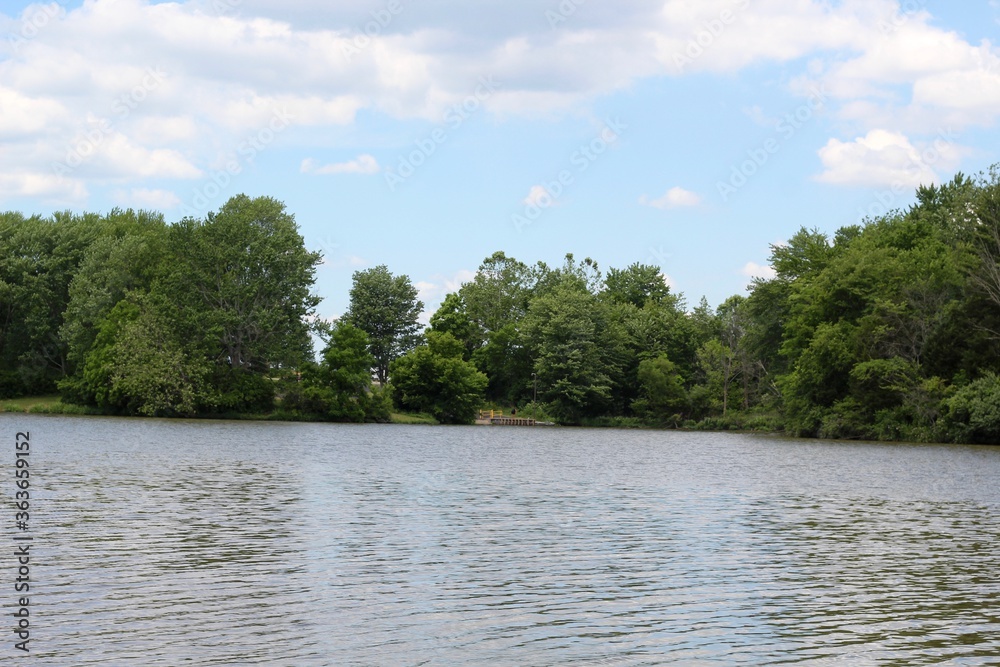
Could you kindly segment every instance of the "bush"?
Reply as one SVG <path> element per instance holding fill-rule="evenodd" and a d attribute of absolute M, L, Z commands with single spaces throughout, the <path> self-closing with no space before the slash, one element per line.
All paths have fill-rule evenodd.
<path fill-rule="evenodd" d="M 462 359 L 462 346 L 450 334 L 431 331 L 427 336 L 428 344 L 416 348 L 393 362 L 390 369 L 394 403 L 401 409 L 414 412 L 427 412 L 443 424 L 471 424 L 483 402 L 488 379 L 471 363 Z"/>
<path fill-rule="evenodd" d="M 25 388 L 18 371 L 0 371 L 0 399 L 16 398 L 25 395 Z"/>
<path fill-rule="evenodd" d="M 991 373 L 960 389 L 945 403 L 944 428 L 949 438 L 957 442 L 983 444 L 1000 444 L 1000 377 Z"/>
<path fill-rule="evenodd" d="M 218 373 L 213 384 L 214 392 L 210 391 L 210 411 L 221 413 L 260 413 L 269 412 L 274 408 L 275 390 L 274 382 L 263 375 L 237 370 L 231 370 L 227 372 Z"/>
<path fill-rule="evenodd" d="M 866 439 L 872 437 L 871 428 L 867 422 L 865 411 L 855 398 L 849 397 L 838 402 L 823 414 L 817 433 L 818 437 L 833 439 Z"/>

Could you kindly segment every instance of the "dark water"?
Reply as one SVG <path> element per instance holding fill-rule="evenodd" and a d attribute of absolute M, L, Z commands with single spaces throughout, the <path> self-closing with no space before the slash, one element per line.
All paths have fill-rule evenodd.
<path fill-rule="evenodd" d="M 32 665 L 771 665 L 999 665 L 1000 650 L 1000 447 L 911 446 L 796 441 L 740 435 L 494 427 L 446 428 L 193 422 L 1 415 L 3 496 L 12 496 L 14 432 L 32 431 Z M 12 559 L 0 559 L 5 618 L 14 605 Z M 13 510 L 8 503 L 3 551 L 12 551 Z M 0 663 L 13 656 L 14 634 L 4 631 Z"/>

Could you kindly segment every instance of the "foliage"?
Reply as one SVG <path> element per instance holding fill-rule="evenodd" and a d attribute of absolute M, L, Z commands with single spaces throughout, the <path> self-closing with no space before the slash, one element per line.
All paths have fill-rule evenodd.
<path fill-rule="evenodd" d="M 651 302 L 655 304 L 660 304 L 670 299 L 672 295 L 659 267 L 635 263 L 622 270 L 610 269 L 604 283 L 603 295 L 611 301 L 619 303 L 629 303 L 640 308 Z"/>
<path fill-rule="evenodd" d="M 58 327 L 49 327 L 60 359 L 58 382 L 63 400 L 133 414 L 158 415 L 248 412 L 267 412 L 272 408 L 275 394 L 272 372 L 301 364 L 311 355 L 310 319 L 319 300 L 311 291 L 320 255 L 307 251 L 293 219 L 280 202 L 264 197 L 253 199 L 239 194 L 203 220 L 187 219 L 168 227 L 158 215 L 117 210 L 102 218 L 83 216 L 89 227 L 87 243 L 72 255 L 73 273 L 65 279 L 65 300 Z M 76 221 L 57 218 L 50 225 L 73 230 Z M 47 348 L 39 345 L 34 356 L 44 355 Z"/>
<path fill-rule="evenodd" d="M 1000 376 L 994 373 L 990 373 L 958 390 L 946 403 L 947 416 L 946 422 L 949 435 L 957 442 L 989 444 L 1000 444 Z"/>
<path fill-rule="evenodd" d="M 347 422 L 389 421 L 389 403 L 382 388 L 373 388 L 371 375 L 374 359 L 368 350 L 369 341 L 365 333 L 349 323 L 342 321 L 333 329 L 327 347 L 323 352 L 321 364 L 309 364 L 303 368 L 301 387 L 296 387 L 287 394 L 282 404 L 284 408 L 321 415 L 330 421 Z"/>
<path fill-rule="evenodd" d="M 782 429 L 792 434 L 825 437 L 1000 442 L 1000 166 L 984 174 L 918 189 L 913 206 L 832 231 L 803 228 L 770 249 L 774 277 L 753 279 L 746 295 L 733 296 L 714 308 L 703 298 L 692 308 L 664 282 L 661 267 L 637 263 L 603 272 L 595 261 L 567 255 L 561 265 L 527 264 L 498 251 L 484 259 L 474 277 L 444 299 L 423 339 L 418 317 L 423 307 L 409 278 L 380 266 L 354 274 L 349 311 L 335 327 L 311 321 L 318 301 L 311 290 L 319 255 L 306 250 L 291 215 L 274 199 L 237 196 L 202 220 L 186 219 L 170 226 L 156 213 L 115 210 L 104 216 L 62 213 L 47 218 L 0 214 L 0 398 L 60 389 L 64 401 L 128 414 L 177 415 L 270 411 L 278 393 L 283 414 L 343 421 L 389 420 L 389 403 L 450 423 L 468 423 L 484 402 L 533 410 L 563 424 L 673 425 L 726 429 Z M 329 339 L 318 364 L 311 359 L 310 331 Z"/>
<path fill-rule="evenodd" d="M 679 418 L 688 409 L 688 397 L 675 364 L 665 354 L 651 359 L 646 359 L 638 365 L 638 379 L 641 397 L 633 403 L 633 409 L 638 415 L 655 420 L 661 421 L 675 415 Z"/>
<path fill-rule="evenodd" d="M 267 374 L 272 367 L 294 366 L 310 357 L 311 345 L 307 321 L 320 301 L 311 291 L 320 255 L 306 250 L 294 220 L 281 203 L 268 197 L 251 198 L 240 194 L 226 202 L 217 213 L 209 213 L 204 222 L 187 218 L 170 229 L 175 264 L 163 281 L 170 296 L 181 307 L 198 314 L 199 326 L 213 335 L 216 360 L 235 373 Z"/>
<path fill-rule="evenodd" d="M 419 341 L 419 325 L 418 318 L 424 306 L 417 298 L 417 292 L 407 276 L 393 276 L 384 264 L 374 268 L 354 273 L 348 312 L 343 319 L 365 332 L 369 339 L 369 349 L 375 361 L 373 368 L 378 382 L 383 385 L 388 381 L 389 367 L 391 362 L 415 347 Z"/>
<path fill-rule="evenodd" d="M 392 397 L 398 408 L 408 411 L 429 413 L 442 424 L 471 424 L 483 402 L 487 379 L 472 363 L 463 360 L 463 345 L 450 334 L 432 331 L 427 334 L 427 344 L 418 347 L 393 362 L 391 370 L 392 376 Z"/>
<path fill-rule="evenodd" d="M 549 410 L 560 420 L 567 423 L 579 423 L 584 416 L 602 414 L 611 405 L 611 382 L 599 342 L 601 323 L 596 297 L 584 289 L 582 283 L 568 279 L 533 300 L 524 321 L 525 343 L 534 362 L 540 397 L 549 404 Z"/>
<path fill-rule="evenodd" d="M 449 293 L 435 313 L 430 317 L 430 326 L 432 330 L 450 334 L 457 340 L 463 344 L 463 358 L 467 361 L 471 359 L 472 355 L 481 344 L 481 331 L 469 315 L 463 297 L 458 293 Z"/>

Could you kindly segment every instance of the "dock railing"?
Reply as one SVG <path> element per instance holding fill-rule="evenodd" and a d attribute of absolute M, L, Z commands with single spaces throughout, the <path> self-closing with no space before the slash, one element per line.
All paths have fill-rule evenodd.
<path fill-rule="evenodd" d="M 534 419 L 513 416 L 505 416 L 503 411 L 497 410 L 480 410 L 478 422 L 496 425 L 534 426 L 536 423 Z"/>

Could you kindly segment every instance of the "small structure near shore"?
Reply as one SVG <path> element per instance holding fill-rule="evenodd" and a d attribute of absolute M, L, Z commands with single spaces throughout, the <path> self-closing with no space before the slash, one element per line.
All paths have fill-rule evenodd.
<path fill-rule="evenodd" d="M 533 419 L 511 416 L 504 416 L 503 411 L 487 410 L 481 410 L 475 424 L 480 425 L 526 426 L 535 426 L 537 422 Z"/>

